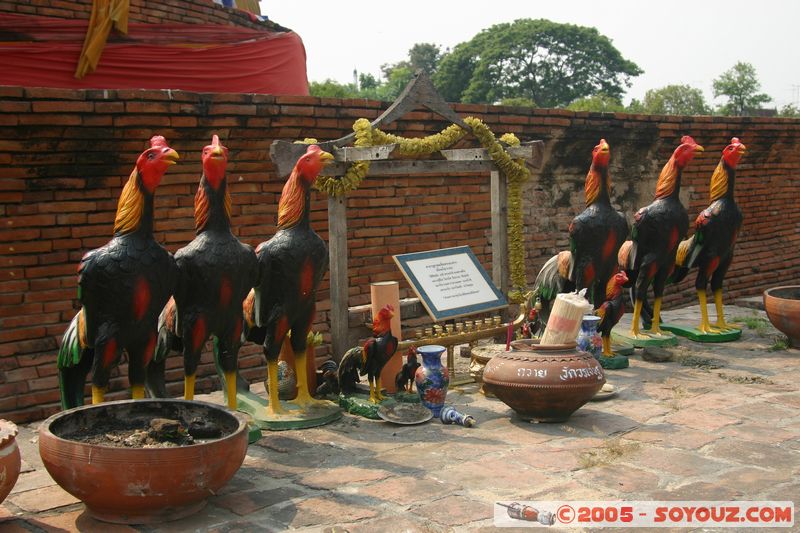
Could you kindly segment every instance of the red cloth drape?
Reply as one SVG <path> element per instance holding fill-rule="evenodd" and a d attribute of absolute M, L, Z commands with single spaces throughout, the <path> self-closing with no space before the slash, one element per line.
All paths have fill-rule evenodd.
<path fill-rule="evenodd" d="M 308 95 L 305 51 L 301 38 L 294 32 L 283 33 L 220 25 L 158 24 L 129 24 L 128 36 L 110 35 L 96 71 L 79 80 L 73 77 L 88 23 L 84 21 L 0 14 L 0 84 L 33 87 L 180 89 L 198 92 L 222 92 Z"/>

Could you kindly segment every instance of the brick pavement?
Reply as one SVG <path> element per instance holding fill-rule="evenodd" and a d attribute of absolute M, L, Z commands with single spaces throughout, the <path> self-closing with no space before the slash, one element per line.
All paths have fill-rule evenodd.
<path fill-rule="evenodd" d="M 800 351 L 795 349 L 771 351 L 777 332 L 768 326 L 746 329 L 740 341 L 712 346 L 684 340 L 673 351 L 679 362 L 647 363 L 637 353 L 628 369 L 608 373 L 620 393 L 615 399 L 587 404 L 563 424 L 533 424 L 519 421 L 503 403 L 479 395 L 474 384 L 458 387 L 448 393 L 448 402 L 475 416 L 479 423 L 473 430 L 431 422 L 418 426 L 398 426 L 348 416 L 328 426 L 300 431 L 267 433 L 249 449 L 245 463 L 230 483 L 197 515 L 157 526 L 111 526 L 96 522 L 84 514 L 82 504 L 54 485 L 39 461 L 34 423 L 20 429 L 24 470 L 13 492 L 0 507 L 1 531 L 127 531 L 158 532 L 207 531 L 404 531 L 491 530 L 493 501 L 500 499 L 756 500 L 781 499 L 800 501 L 800 391 L 797 385 Z M 672 318 L 699 321 L 697 306 L 665 313 Z M 727 317 L 764 317 L 763 312 L 729 306 Z"/>

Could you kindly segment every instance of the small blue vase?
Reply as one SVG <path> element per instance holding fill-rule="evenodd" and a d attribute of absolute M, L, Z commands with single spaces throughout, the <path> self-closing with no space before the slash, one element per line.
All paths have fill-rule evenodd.
<path fill-rule="evenodd" d="M 435 345 L 425 345 L 415 349 L 422 359 L 421 365 L 417 370 L 415 376 L 415 383 L 423 406 L 431 410 L 434 417 L 439 417 L 444 404 L 449 382 L 449 370 L 441 364 L 441 356 L 446 350 L 445 346 Z"/>
<path fill-rule="evenodd" d="M 583 315 L 580 331 L 576 340 L 577 348 L 582 351 L 592 354 L 598 361 L 602 351 L 602 338 L 600 334 L 597 330 L 601 317 L 594 315 Z"/>

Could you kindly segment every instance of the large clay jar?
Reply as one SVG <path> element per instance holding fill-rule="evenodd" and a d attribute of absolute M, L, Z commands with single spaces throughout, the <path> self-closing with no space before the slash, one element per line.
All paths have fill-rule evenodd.
<path fill-rule="evenodd" d="M 93 518 L 108 522 L 132 524 L 160 523 L 185 517 L 201 509 L 209 496 L 216 494 L 232 478 L 243 462 L 248 444 L 247 422 L 244 416 L 216 405 L 194 401 L 158 399 L 154 400 L 126 400 L 79 407 L 53 415 L 42 424 L 39 435 L 39 451 L 45 467 L 54 480 L 65 490 L 85 503 L 87 511 Z M 193 444 L 184 446 L 140 448 L 114 447 L 80 441 L 89 429 L 125 420 L 148 420 L 154 418 L 164 418 L 189 422 L 196 420 L 218 427 L 223 432 L 220 438 L 198 440 Z"/>
<path fill-rule="evenodd" d="M 565 420 L 598 392 L 605 382 L 604 370 L 591 354 L 576 349 L 575 343 L 558 345 L 538 346 L 538 339 L 526 339 L 512 342 L 513 351 L 500 353 L 491 359 L 484 370 L 484 387 L 516 412 L 522 419 L 543 422 L 560 422 Z"/>
<path fill-rule="evenodd" d="M 441 365 L 441 358 L 446 349 L 443 345 L 427 345 L 418 347 L 416 351 L 422 358 L 421 366 L 416 369 L 415 381 L 422 404 L 432 411 L 433 417 L 439 417 L 444 404 L 449 382 L 449 372 L 446 366 Z"/>
<path fill-rule="evenodd" d="M 18 430 L 15 424 L 6 420 L 0 420 L 0 503 L 2 503 L 14 486 L 19 476 L 21 465 L 21 460 L 19 448 L 16 441 Z"/>
<path fill-rule="evenodd" d="M 800 286 L 796 285 L 794 286 L 785 286 L 772 288 L 765 291 L 763 295 L 765 309 L 769 319 L 775 328 L 787 335 L 790 345 L 796 348 L 800 348 Z"/>

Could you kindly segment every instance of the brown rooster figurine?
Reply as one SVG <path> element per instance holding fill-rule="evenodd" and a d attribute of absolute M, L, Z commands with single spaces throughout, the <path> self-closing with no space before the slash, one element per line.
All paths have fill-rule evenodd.
<path fill-rule="evenodd" d="M 624 306 L 623 287 L 628 281 L 628 277 L 624 271 L 620 271 L 613 276 L 608 282 L 605 292 L 605 300 L 597 310 L 596 308 L 595 315 L 602 317 L 597 327 L 601 334 L 603 345 L 603 350 L 602 355 L 608 357 L 614 357 L 611 347 L 611 332 L 613 328 L 619 321 L 624 313 Z"/>
<path fill-rule="evenodd" d="M 635 214 L 631 237 L 620 249 L 618 256 L 621 268 L 625 271 L 634 287 L 634 295 L 635 299 L 630 336 L 635 339 L 646 339 L 661 336 L 660 313 L 663 294 L 668 277 L 673 270 L 678 245 L 685 236 L 688 229 L 688 214 L 679 197 L 682 173 L 693 157 L 704 149 L 689 136 L 684 136 L 659 175 L 654 202 L 642 208 Z M 652 323 L 647 335 L 640 334 L 640 319 L 644 300 L 651 283 L 653 287 L 654 298 Z"/>
<path fill-rule="evenodd" d="M 184 398 L 191 401 L 194 397 L 196 371 L 207 339 L 213 335 L 215 360 L 224 373 L 228 408 L 236 409 L 237 363 L 242 331 L 242 302 L 257 281 L 258 261 L 251 246 L 241 243 L 233 234 L 230 227 L 231 197 L 226 177 L 228 149 L 220 143 L 217 135 L 213 135 L 211 144 L 204 148 L 201 156 L 203 171 L 194 201 L 196 236 L 188 245 L 178 250 L 175 255 L 178 271 L 178 282 L 174 297 L 168 302 L 159 319 L 159 334 L 155 357 L 148 370 L 147 388 L 152 396 L 161 397 L 167 395 L 164 386 L 164 363 L 171 350 L 183 351 L 184 360 Z"/>
<path fill-rule="evenodd" d="M 278 357 L 287 333 L 291 332 L 289 341 L 295 356 L 298 391 L 294 402 L 304 409 L 316 403 L 308 391 L 306 362 L 307 336 L 314 321 L 316 310 L 316 290 L 327 269 L 328 253 L 326 244 L 311 227 L 309 219 L 311 186 L 323 168 L 333 160 L 333 156 L 313 143 L 299 159 L 284 186 L 278 208 L 278 231 L 270 240 L 261 243 L 256 250 L 259 262 L 260 281 L 244 302 L 246 339 L 263 345 L 268 365 L 269 415 L 277 415 L 285 412 L 279 403 L 277 369 Z"/>
<path fill-rule="evenodd" d="M 108 384 L 111 369 L 118 364 L 123 350 L 127 351 L 129 378 L 133 399 L 143 399 L 146 367 L 153 356 L 156 345 L 158 315 L 174 290 L 177 274 L 174 258 L 153 237 L 154 194 L 167 168 L 179 159 L 178 153 L 168 146 L 163 136 L 153 136 L 149 148 L 141 153 L 119 199 L 115 220 L 113 238 L 104 246 L 86 253 L 79 266 L 78 297 L 82 307 L 68 327 L 58 354 L 58 365 L 62 407 L 66 409 L 83 405 L 86 376 L 92 370 L 92 403 L 102 403 Z"/>
<path fill-rule="evenodd" d="M 380 375 L 383 368 L 395 353 L 398 345 L 398 339 L 391 333 L 391 321 L 394 315 L 394 308 L 388 304 L 379 311 L 373 322 L 373 337 L 367 340 L 362 348 L 354 348 L 347 351 L 343 357 L 339 367 L 339 385 L 342 392 L 348 393 L 354 392 L 359 379 L 358 375 L 367 375 L 370 389 L 370 403 L 380 403 L 384 398 L 381 392 L 382 387 Z"/>
<path fill-rule="evenodd" d="M 701 312 L 701 323 L 697 329 L 704 333 L 716 333 L 737 328 L 737 325 L 727 323 L 724 317 L 722 295 L 722 283 L 733 258 L 734 246 L 744 218 L 734 198 L 735 171 L 740 159 L 747 149 L 735 136 L 724 150 L 719 163 L 711 176 L 710 187 L 711 204 L 696 218 L 694 235 L 680 244 L 676 265 L 687 269 L 697 266 L 698 271 L 695 285 Z M 710 324 L 707 310 L 706 289 L 710 278 L 717 316 L 717 321 L 714 325 Z"/>

